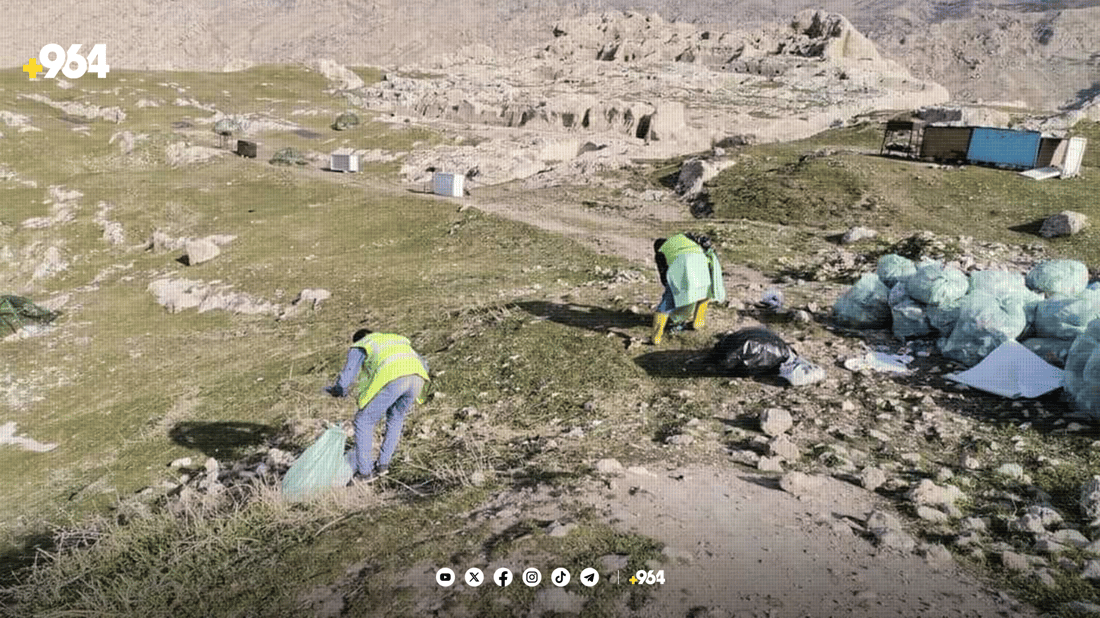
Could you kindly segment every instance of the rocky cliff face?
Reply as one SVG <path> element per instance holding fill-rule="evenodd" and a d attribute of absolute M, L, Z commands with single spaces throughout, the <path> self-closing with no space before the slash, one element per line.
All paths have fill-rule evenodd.
<path fill-rule="evenodd" d="M 653 0 L 534 0 L 522 3 L 466 2 L 453 8 L 416 0 L 348 0 L 338 3 L 315 0 L 256 0 L 234 3 L 211 0 L 165 3 L 148 0 L 121 0 L 110 3 L 84 3 L 78 7 L 41 2 L 30 10 L 13 2 L 0 7 L 0 21 L 8 25 L 8 35 L 0 44 L 5 58 L 22 58 L 34 53 L 46 41 L 108 42 L 109 63 L 116 68 L 232 70 L 262 63 L 307 62 L 326 56 L 346 65 L 421 66 L 447 67 L 466 62 L 500 62 L 506 54 L 539 45 L 558 57 L 580 56 L 615 61 L 671 59 L 715 66 L 772 43 L 767 37 L 752 44 L 731 31 L 787 21 L 801 9 L 819 8 L 835 15 L 826 19 L 809 12 L 794 22 L 807 41 L 791 43 L 793 52 L 831 58 L 882 57 L 900 62 L 918 78 L 943 84 L 959 100 L 1022 101 L 1034 107 L 1053 109 L 1094 95 L 1100 83 L 1100 63 L 1095 50 L 1100 48 L 1100 8 L 1095 0 L 984 5 L 926 0 L 870 0 L 858 3 L 753 0 L 670 3 Z M 600 12 L 639 8 L 634 22 L 604 23 Z M 648 35 L 658 32 L 672 38 L 663 40 Z M 577 39 L 587 39 L 590 44 L 577 46 Z"/>

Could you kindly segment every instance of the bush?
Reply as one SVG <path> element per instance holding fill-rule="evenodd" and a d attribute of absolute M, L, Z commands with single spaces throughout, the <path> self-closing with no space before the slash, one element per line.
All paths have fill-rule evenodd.
<path fill-rule="evenodd" d="M 341 131 L 350 129 L 360 124 L 360 120 L 356 114 L 349 112 L 345 112 L 338 116 L 332 126 L 333 130 Z"/>
<path fill-rule="evenodd" d="M 308 164 L 308 161 L 303 153 L 291 147 L 287 147 L 280 150 L 275 153 L 268 163 L 275 165 L 283 165 L 287 166 L 296 165 L 302 166 Z"/>

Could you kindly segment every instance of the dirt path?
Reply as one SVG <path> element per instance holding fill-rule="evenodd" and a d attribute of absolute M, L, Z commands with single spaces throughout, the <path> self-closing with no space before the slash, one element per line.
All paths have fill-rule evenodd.
<path fill-rule="evenodd" d="M 610 524 L 624 531 L 636 532 L 663 542 L 671 567 L 665 569 L 666 583 L 636 616 L 765 616 L 769 617 L 878 616 L 936 617 L 1037 616 L 1036 612 L 964 572 L 947 553 L 903 552 L 876 548 L 863 526 L 869 512 L 878 509 L 898 516 L 886 501 L 870 491 L 830 478 L 820 478 L 821 487 L 795 496 L 780 489 L 775 479 L 745 472 L 732 466 L 696 466 L 657 473 L 634 467 L 609 483 L 611 491 L 587 490 L 580 497 L 602 511 Z M 681 207 L 672 200 L 655 202 L 629 214 L 602 214 L 582 206 L 558 203 L 548 206 L 513 199 L 473 201 L 478 209 L 570 237 L 602 253 L 614 253 L 650 269 L 655 223 L 682 219 Z M 730 263 L 724 271 L 740 284 L 769 281 L 762 273 Z M 603 573 L 625 585 L 632 573 Z"/>
<path fill-rule="evenodd" d="M 859 533 L 869 511 L 890 508 L 873 493 L 831 478 L 820 478 L 821 488 L 796 497 L 779 489 L 774 480 L 728 467 L 701 466 L 658 472 L 635 468 L 614 479 L 612 491 L 589 494 L 588 498 L 622 529 L 650 536 L 665 544 L 665 553 L 675 565 L 665 569 L 666 583 L 638 616 L 766 616 L 770 618 L 816 616 L 914 616 L 1034 616 L 1039 615 L 975 579 L 948 559 L 934 559 L 877 548 Z M 624 582 L 631 574 L 619 573 Z"/>

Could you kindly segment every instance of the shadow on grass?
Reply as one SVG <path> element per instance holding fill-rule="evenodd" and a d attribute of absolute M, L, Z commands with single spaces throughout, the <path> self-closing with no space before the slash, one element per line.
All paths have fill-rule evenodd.
<path fill-rule="evenodd" d="M 0 609 L 10 600 L 10 591 L 5 590 L 21 584 L 21 578 L 25 578 L 31 568 L 35 565 L 39 550 L 49 552 L 57 550 L 55 540 L 51 534 L 42 531 L 29 534 L 20 539 L 13 545 L 4 549 L 0 554 Z"/>
<path fill-rule="evenodd" d="M 169 436 L 174 442 L 188 448 L 200 450 L 207 456 L 222 459 L 240 457 L 245 450 L 263 443 L 275 434 L 275 429 L 269 426 L 255 423 L 227 421 L 208 422 L 186 421 L 176 424 L 169 432 Z"/>
<path fill-rule="evenodd" d="M 656 351 L 643 354 L 635 358 L 634 362 L 650 376 L 659 378 L 712 377 L 722 377 L 722 373 L 707 361 L 710 350 L 669 350 L 665 351 Z"/>
<path fill-rule="evenodd" d="M 548 319 L 559 324 L 602 332 L 612 328 L 630 328 L 651 326 L 651 315 L 609 309 L 598 306 L 554 303 L 543 301 L 527 301 L 516 303 L 517 306 L 534 316 Z"/>
<path fill-rule="evenodd" d="M 1045 219 L 1038 219 L 1030 222 L 1008 227 L 1012 231 L 1031 235 L 1041 237 L 1040 232 L 1044 223 Z"/>

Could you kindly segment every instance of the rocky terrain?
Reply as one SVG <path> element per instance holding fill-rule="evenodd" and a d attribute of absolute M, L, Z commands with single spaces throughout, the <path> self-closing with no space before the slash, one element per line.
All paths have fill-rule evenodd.
<path fill-rule="evenodd" d="M 18 471 L 5 485 L 4 572 L 47 554 L 40 569 L 3 579 L 0 610 L 12 615 L 141 607 L 143 615 L 228 615 L 240 607 L 309 615 L 1020 616 L 1100 614 L 1100 538 L 1095 427 L 1056 395 L 1019 402 L 969 390 L 943 377 L 957 368 L 929 340 L 901 341 L 888 331 L 839 329 L 829 318 L 833 302 L 885 252 L 938 259 L 958 268 L 1022 271 L 1049 257 L 1096 258 L 1090 227 L 1062 241 L 1008 229 L 997 209 L 1043 218 L 1070 205 L 1095 219 L 1095 168 L 1076 179 L 1017 188 L 1013 173 L 874 158 L 884 117 L 982 99 L 1000 104 L 964 106 L 967 120 L 1065 128 L 1097 122 L 1092 7 L 983 6 L 874 2 L 843 5 L 842 13 L 745 2 L 733 24 L 726 5 L 644 6 L 469 3 L 456 10 L 380 2 L 211 2 L 0 8 L 11 27 L 4 51 L 17 58 L 45 42 L 36 23 L 54 23 L 50 41 L 109 39 L 113 78 L 29 82 L 18 71 L 0 77 L 0 178 L 8 200 L 0 215 L 0 284 L 65 315 L 55 326 L 26 329 L 0 342 L 1 468 Z M 348 419 L 347 403 L 322 399 L 319 388 L 337 371 L 349 324 L 383 323 L 408 333 L 433 362 L 433 396 L 408 426 L 392 478 L 299 508 L 282 504 L 272 486 L 326 423 Z M 713 308 L 706 331 L 672 333 L 662 349 L 647 345 L 649 310 L 660 291 L 652 270 L 651 238 L 684 228 L 705 228 L 721 247 L 730 302 Z M 702 362 L 715 334 L 765 324 L 827 371 L 824 382 L 796 389 L 777 377 L 733 378 Z M 435 568 L 550 566 L 598 567 L 606 588 L 439 589 Z M 753 167 L 826 210 L 801 220 L 692 218 L 722 205 L 721 180 L 765 200 Z M 918 197 L 947 194 L 985 215 L 985 229 L 909 229 L 910 221 L 956 220 Z M 809 175 L 816 167 L 871 186 L 843 204 Z M 438 169 L 466 176 L 470 192 L 453 200 L 421 195 Z M 327 153 L 342 145 L 364 151 L 362 174 L 331 174 Z M 259 158 L 235 157 L 218 145 L 218 132 L 260 141 Z M 624 583 L 637 569 L 665 571 L 668 585 L 644 590 Z M 883 373 L 865 359 L 874 352 L 906 358 L 908 370 Z M 240 70 L 233 73 L 169 73 L 162 69 Z M 783 304 L 760 302 L 778 287 Z M 335 127 L 350 112 L 364 121 Z"/>
<path fill-rule="evenodd" d="M 502 59 L 510 52 L 553 43 L 552 25 L 562 20 L 605 11 L 632 10 L 722 31 L 784 22 L 804 8 L 820 9 L 844 15 L 875 44 L 884 57 L 900 62 L 918 78 L 942 84 L 960 101 L 1022 102 L 1038 109 L 1056 109 L 1095 96 L 1100 74 L 1096 56 L 1098 10 L 1093 1 L 1000 3 L 876 0 L 863 2 L 781 3 L 744 0 L 734 7 L 718 2 L 668 3 L 651 1 L 589 0 L 567 3 L 544 0 L 514 4 L 476 2 L 445 10 L 431 3 L 353 0 L 333 4 L 300 0 L 255 0 L 228 4 L 214 0 L 169 4 L 135 0 L 110 5 L 50 3 L 28 8 L 11 5 L 0 9 L 4 23 L 12 25 L 2 44 L 5 59 L 27 58 L 48 41 L 110 41 L 110 63 L 121 68 L 231 70 L 262 63 L 307 62 L 319 57 L 333 58 L 343 64 L 385 66 L 410 70 L 449 68 L 471 60 Z"/>

